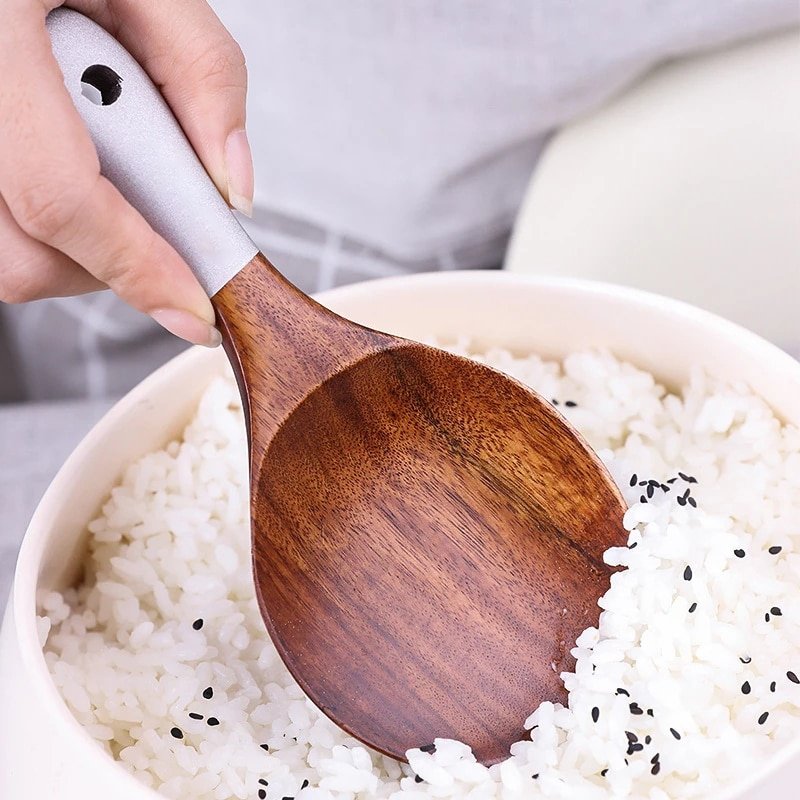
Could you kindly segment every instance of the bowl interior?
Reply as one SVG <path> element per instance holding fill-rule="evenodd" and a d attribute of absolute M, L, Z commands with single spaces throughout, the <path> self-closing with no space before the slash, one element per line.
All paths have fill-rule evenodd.
<path fill-rule="evenodd" d="M 800 364 L 780 350 L 739 327 L 681 303 L 637 291 L 591 283 L 546 279 L 495 272 L 445 273 L 388 279 L 337 289 L 320 296 L 321 301 L 339 313 L 361 323 L 411 338 L 439 337 L 445 341 L 467 333 L 478 348 L 499 345 L 518 352 L 536 352 L 555 359 L 575 350 L 601 346 L 651 372 L 670 387 L 685 383 L 693 367 L 701 367 L 718 378 L 745 382 L 768 401 L 782 418 L 800 425 Z M 14 615 L 26 667 L 39 675 L 43 691 L 51 694 L 56 716 L 69 715 L 47 673 L 35 631 L 35 593 L 38 588 L 62 588 L 78 580 L 87 542 L 86 528 L 128 463 L 177 437 L 194 412 L 198 399 L 212 378 L 229 370 L 222 352 L 194 349 L 175 359 L 138 386 L 106 415 L 69 458 L 43 499 L 31 523 L 20 556 L 14 590 Z"/>

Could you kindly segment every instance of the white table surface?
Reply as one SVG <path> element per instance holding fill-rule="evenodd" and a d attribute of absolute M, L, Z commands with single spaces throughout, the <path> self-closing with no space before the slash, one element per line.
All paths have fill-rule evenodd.
<path fill-rule="evenodd" d="M 113 400 L 96 400 L 22 405 L 0 405 L 0 612 L 4 607 L 11 583 L 18 550 L 29 521 L 43 493 L 66 458 L 76 445 L 112 404 Z"/>

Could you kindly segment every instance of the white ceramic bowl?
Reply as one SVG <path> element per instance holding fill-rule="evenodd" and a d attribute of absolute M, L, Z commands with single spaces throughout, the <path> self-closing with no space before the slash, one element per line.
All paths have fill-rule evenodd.
<path fill-rule="evenodd" d="M 0 638 L 0 799 L 15 800 L 54 798 L 61 800 L 156 800 L 160 796 L 142 786 L 107 756 L 77 724 L 51 681 L 38 642 L 35 623 L 35 594 L 38 587 L 60 588 L 77 579 L 87 540 L 86 526 L 128 463 L 174 438 L 191 417 L 200 396 L 212 377 L 228 370 L 222 352 L 194 349 L 165 365 L 118 403 L 83 440 L 54 480 L 35 513 L 22 546 L 11 597 Z M 668 385 L 677 386 L 687 379 L 691 366 L 700 365 L 719 378 L 743 380 L 763 396 L 784 419 L 800 425 L 800 364 L 754 334 L 700 310 L 657 296 L 606 285 L 488 272 L 432 274 L 388 279 L 326 292 L 320 300 L 341 314 L 368 325 L 413 338 L 471 333 L 479 345 L 498 344 L 517 351 L 536 351 L 547 357 L 561 357 L 574 349 L 601 346 L 653 373 Z M 743 786 L 723 795 L 727 800 L 796 798 L 800 769 L 800 742 L 782 753 Z"/>

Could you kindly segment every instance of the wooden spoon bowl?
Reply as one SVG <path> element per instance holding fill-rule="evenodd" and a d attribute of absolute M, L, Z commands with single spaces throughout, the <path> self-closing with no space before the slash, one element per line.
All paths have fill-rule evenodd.
<path fill-rule="evenodd" d="M 507 758 L 510 745 L 524 736 L 523 722 L 542 700 L 566 700 L 559 673 L 573 666 L 569 651 L 580 632 L 598 621 L 597 599 L 608 589 L 610 570 L 601 559 L 606 547 L 624 542 L 622 498 L 599 460 L 550 404 L 516 381 L 478 363 L 346 322 L 300 293 L 259 256 L 214 297 L 226 346 L 238 375 L 250 431 L 253 555 L 256 590 L 264 621 L 286 665 L 309 696 L 332 719 L 365 743 L 396 758 L 441 736 L 469 743 L 479 760 L 488 764 Z"/>

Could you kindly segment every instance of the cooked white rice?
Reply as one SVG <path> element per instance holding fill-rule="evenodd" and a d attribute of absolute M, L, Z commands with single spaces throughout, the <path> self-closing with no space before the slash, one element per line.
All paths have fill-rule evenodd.
<path fill-rule="evenodd" d="M 217 380 L 208 390 L 182 439 L 132 465 L 94 522 L 86 582 L 78 590 L 42 594 L 40 630 L 50 671 L 72 712 L 102 746 L 141 781 L 169 798 L 213 800 L 253 798 L 311 800 L 462 798 L 466 800 L 623 797 L 657 799 L 704 796 L 747 775 L 800 731 L 800 599 L 800 431 L 780 424 L 765 403 L 742 386 L 719 385 L 697 374 L 680 395 L 668 394 L 649 374 L 601 352 L 576 353 L 559 364 L 492 350 L 476 358 L 503 369 L 554 400 L 609 464 L 628 500 L 629 547 L 608 551 L 607 563 L 625 566 L 602 599 L 599 629 L 586 630 L 577 641 L 575 673 L 562 675 L 569 693 L 569 708 L 545 702 L 526 720 L 531 739 L 516 744 L 508 761 L 487 770 L 459 743 L 437 739 L 435 752 L 410 751 L 408 766 L 369 751 L 318 712 L 288 674 L 263 630 L 250 576 L 245 444 L 239 401 L 232 382 Z"/>

